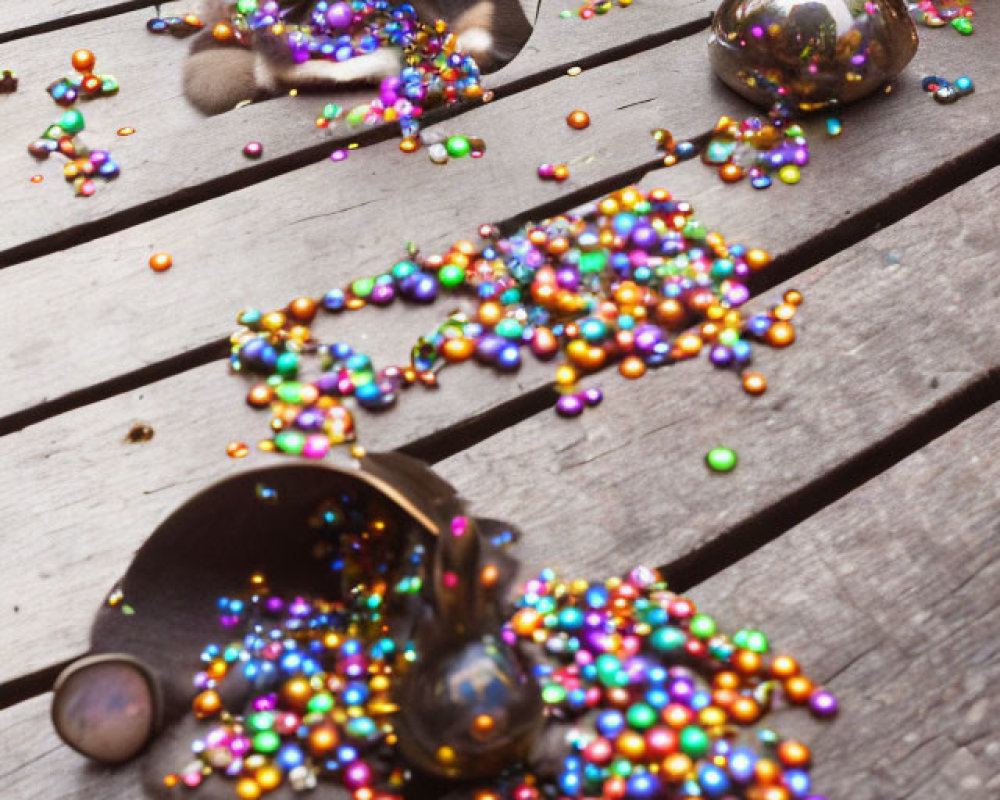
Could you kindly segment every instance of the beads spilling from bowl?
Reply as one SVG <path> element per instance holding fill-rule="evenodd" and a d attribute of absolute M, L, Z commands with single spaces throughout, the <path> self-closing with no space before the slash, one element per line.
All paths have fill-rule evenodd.
<path fill-rule="evenodd" d="M 975 13 L 973 0 L 921 0 L 917 2 L 909 2 L 910 12 L 916 22 L 932 28 L 943 27 L 950 24 L 953 29 L 964 35 L 969 35 L 974 32 L 973 20 Z"/>
<path fill-rule="evenodd" d="M 241 327 L 232 337 L 231 369 L 262 376 L 246 397 L 250 406 L 271 409 L 273 437 L 264 448 L 322 458 L 331 445 L 354 439 L 353 418 L 341 401 L 352 396 L 361 407 L 378 410 L 395 404 L 401 390 L 418 383 L 433 386 L 443 366 L 474 359 L 502 373 L 517 370 L 526 351 L 544 362 L 562 354 L 563 362 L 554 372 L 559 392 L 576 396 L 579 377 L 617 362 L 624 378 L 640 378 L 647 369 L 694 357 L 705 350 L 715 367 L 737 371 L 750 394 L 764 392 L 764 378 L 750 370 L 754 340 L 783 348 L 796 338 L 791 322 L 802 296 L 794 290 L 768 311 L 745 317 L 741 309 L 751 295 L 746 280 L 771 262 L 765 251 L 729 242 L 697 221 L 691 204 L 674 199 L 667 190 L 625 188 L 573 213 L 530 224 L 504 238 L 491 225 L 480 228 L 481 244 L 459 240 L 444 254 L 404 259 L 385 272 L 333 289 L 320 299 L 302 297 L 275 311 L 245 310 L 236 317 Z M 408 365 L 377 368 L 369 357 L 345 342 L 323 343 L 314 338 L 310 326 L 321 309 L 333 314 L 395 303 L 427 304 L 441 296 L 473 301 L 475 312 L 458 311 L 414 345 Z M 566 402 L 569 417 L 591 403 Z"/>

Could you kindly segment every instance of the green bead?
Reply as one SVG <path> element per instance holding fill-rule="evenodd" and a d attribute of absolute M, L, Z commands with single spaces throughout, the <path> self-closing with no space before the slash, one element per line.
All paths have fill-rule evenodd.
<path fill-rule="evenodd" d="M 735 269 L 735 264 L 731 259 L 725 258 L 720 258 L 715 260 L 711 269 L 711 274 L 713 278 L 723 279 L 732 275 Z"/>
<path fill-rule="evenodd" d="M 579 261 L 579 269 L 582 274 L 592 274 L 601 272 L 606 266 L 608 257 L 607 252 L 602 250 L 581 254 Z"/>
<path fill-rule="evenodd" d="M 417 264 L 411 261 L 400 261 L 395 264 L 391 271 L 393 278 L 400 281 L 418 272 L 419 268 Z"/>
<path fill-rule="evenodd" d="M 119 90 L 120 86 L 117 79 L 112 76 L 103 76 L 102 83 L 102 93 L 106 95 L 116 94 Z"/>
<path fill-rule="evenodd" d="M 507 339 L 516 341 L 521 339 L 523 332 L 523 327 L 520 322 L 512 318 L 506 318 L 498 322 L 495 328 L 495 333 L 500 336 Z"/>
<path fill-rule="evenodd" d="M 456 288 L 462 285 L 465 279 L 465 270 L 459 265 L 449 263 L 442 266 L 438 273 L 438 278 L 441 284 L 447 288 Z"/>
<path fill-rule="evenodd" d="M 363 299 L 371 295 L 375 284 L 374 278 L 363 278 L 354 281 L 350 287 L 352 293 L 356 296 Z"/>
<path fill-rule="evenodd" d="M 743 647 L 759 654 L 763 654 L 767 652 L 769 648 L 769 644 L 765 635 L 761 631 L 751 630 L 747 634 Z"/>
<path fill-rule="evenodd" d="M 305 435 L 299 431 L 291 430 L 286 430 L 278 433 L 274 438 L 275 444 L 282 452 L 293 455 L 298 455 L 302 453 L 305 445 Z"/>
<path fill-rule="evenodd" d="M 269 730 L 260 732 L 253 737 L 253 747 L 256 752 L 267 754 L 275 752 L 281 747 L 281 738 L 278 733 Z"/>
<path fill-rule="evenodd" d="M 454 158 L 465 157 L 471 150 L 471 145 L 468 138 L 464 136 L 452 136 L 446 140 L 445 147 L 449 155 Z"/>
<path fill-rule="evenodd" d="M 549 705 L 557 705 L 563 703 L 566 697 L 566 689 L 558 684 L 550 683 L 545 686 L 542 690 L 542 698 L 545 703 Z"/>
<path fill-rule="evenodd" d="M 350 737 L 360 739 L 366 739 L 377 733 L 377 728 L 373 720 L 367 717 L 358 717 L 349 721 L 346 726 L 346 731 Z"/>
<path fill-rule="evenodd" d="M 81 112 L 75 109 L 70 109 L 63 114 L 58 124 L 66 133 L 75 134 L 84 130 L 85 126 L 84 118 Z"/>
<path fill-rule="evenodd" d="M 710 469 L 717 472 L 728 472 L 734 469 L 737 463 L 737 455 L 732 449 L 724 447 L 718 447 L 710 450 L 706 456 L 706 462 Z"/>
<path fill-rule="evenodd" d="M 247 726 L 250 731 L 256 733 L 270 730 L 274 724 L 274 716 L 271 712 L 263 711 L 251 714 L 247 719 Z"/>
<path fill-rule="evenodd" d="M 242 14 L 251 14 L 257 10 L 257 0 L 238 0 L 236 7 L 238 12 Z"/>
<path fill-rule="evenodd" d="M 334 702 L 333 698 L 328 692 L 322 692 L 314 695 L 308 702 L 307 707 L 309 712 L 316 713 L 325 713 L 329 711 L 333 708 Z"/>
<path fill-rule="evenodd" d="M 631 774 L 633 767 L 632 763 L 627 758 L 616 758 L 611 765 L 610 771 L 615 775 L 622 777 L 627 777 Z"/>
<path fill-rule="evenodd" d="M 690 624 L 690 630 L 693 635 L 701 639 L 707 639 L 712 637 L 716 631 L 716 623 L 710 616 L 703 614 L 695 614 L 692 618 Z"/>
<path fill-rule="evenodd" d="M 650 645 L 656 650 L 660 652 L 668 652 L 676 650 L 683 647 L 686 642 L 686 636 L 682 630 L 671 626 L 665 626 L 654 631 L 649 638 Z"/>
<path fill-rule="evenodd" d="M 335 119 L 342 111 L 342 107 L 333 103 L 331 103 L 324 106 L 322 113 L 322 115 L 325 119 L 330 120 Z"/>
<path fill-rule="evenodd" d="M 296 381 L 288 381 L 282 383 L 277 386 L 275 392 L 279 399 L 288 404 L 297 405 L 301 403 L 301 393 L 304 385 Z"/>
<path fill-rule="evenodd" d="M 602 683 L 606 684 L 611 681 L 620 668 L 620 660 L 615 656 L 608 653 L 603 653 L 596 660 L 596 665 L 598 676 Z"/>
<path fill-rule="evenodd" d="M 689 239 L 702 240 L 707 236 L 708 231 L 702 224 L 694 220 L 688 221 L 683 230 L 684 237 Z"/>
<path fill-rule="evenodd" d="M 644 730 L 654 725 L 657 720 L 657 715 L 654 709 L 650 706 L 644 703 L 637 703 L 629 708 L 626 714 L 626 718 L 629 724 L 634 728 L 640 730 Z"/>
<path fill-rule="evenodd" d="M 962 35 L 969 35 L 973 33 L 974 29 L 972 21 L 965 17 L 955 17 L 951 22 L 952 27 Z"/>
<path fill-rule="evenodd" d="M 299 366 L 299 355 L 291 352 L 285 352 L 278 357 L 275 364 L 275 368 L 278 373 L 285 377 L 296 377 Z"/>
<path fill-rule="evenodd" d="M 681 751 L 692 758 L 697 758 L 705 754 L 709 748 L 709 738 L 705 731 L 695 725 L 690 725 L 681 730 L 679 738 L 679 746 Z"/>
<path fill-rule="evenodd" d="M 348 124 L 353 126 L 361 124 L 371 109 L 368 105 L 362 105 L 355 108 L 348 112 L 347 119 Z"/>
<path fill-rule="evenodd" d="M 740 338 L 739 333 L 735 330 L 730 328 L 726 328 L 719 334 L 718 339 L 719 343 L 729 347 L 731 347 L 738 342 Z"/>
<path fill-rule="evenodd" d="M 520 290 L 516 288 L 509 288 L 501 296 L 500 301 L 502 305 L 508 305 L 520 302 L 521 296 Z"/>

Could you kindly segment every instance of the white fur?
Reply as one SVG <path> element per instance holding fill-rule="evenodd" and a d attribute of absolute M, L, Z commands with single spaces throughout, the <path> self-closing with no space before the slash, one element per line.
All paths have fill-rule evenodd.
<path fill-rule="evenodd" d="M 367 54 L 354 57 L 342 62 L 314 59 L 299 64 L 289 65 L 278 65 L 258 59 L 258 67 L 264 66 L 270 73 L 267 77 L 271 80 L 271 84 L 261 83 L 262 88 L 268 88 L 278 82 L 288 86 L 314 86 L 365 81 L 372 82 L 390 76 L 399 74 L 402 64 L 402 54 L 400 50 L 387 48 Z"/>

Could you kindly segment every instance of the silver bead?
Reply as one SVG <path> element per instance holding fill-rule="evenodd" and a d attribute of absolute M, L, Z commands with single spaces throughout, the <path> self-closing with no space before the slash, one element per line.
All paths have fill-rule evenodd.
<path fill-rule="evenodd" d="M 917 50 L 918 36 L 904 0 L 723 0 L 714 18 L 708 48 L 713 69 L 727 85 L 754 103 L 769 107 L 779 104 L 805 111 L 853 102 L 879 89 L 903 70 Z"/>

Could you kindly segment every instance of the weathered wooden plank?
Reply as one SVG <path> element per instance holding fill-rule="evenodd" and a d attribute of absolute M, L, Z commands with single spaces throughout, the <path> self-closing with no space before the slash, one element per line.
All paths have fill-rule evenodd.
<path fill-rule="evenodd" d="M 759 551 L 696 588 L 691 594 L 701 607 L 732 624 L 761 627 L 780 648 L 799 657 L 811 675 L 837 693 L 844 709 L 836 723 L 819 725 L 792 718 L 780 730 L 801 735 L 814 746 L 816 787 L 831 797 L 884 800 L 891 798 L 1000 797 L 1000 695 L 994 690 L 1000 675 L 1000 473 L 996 455 L 1000 442 L 1000 406 L 994 405 Z"/>
<path fill-rule="evenodd" d="M 831 797 L 885 800 L 892 798 L 991 797 L 1000 791 L 1000 696 L 992 689 L 1000 679 L 1000 491 L 1000 403 L 989 408 L 757 552 L 694 589 L 690 595 L 728 631 L 740 626 L 763 628 L 778 651 L 794 653 L 811 676 L 837 693 L 843 711 L 834 723 L 817 724 L 800 713 L 779 719 L 778 730 L 808 742 L 814 753 L 814 787 Z M 0 756 L 0 779 L 14 798 L 137 797 L 141 791 L 136 767 L 110 772 L 92 767 L 59 743 L 49 726 L 47 694 L 0 712 L 0 729 L 11 744 Z M 574 552 L 555 554 L 549 556 L 568 575 L 586 566 L 574 563 Z M 574 505 L 564 509 L 564 524 L 586 526 L 586 510 Z M 612 573 L 625 565 L 615 552 L 602 567 Z M 659 502 L 648 503 L 642 514 L 652 519 L 659 510 Z"/>
<path fill-rule="evenodd" d="M 18 331 L 19 352 L 0 355 L 0 363 L 14 378 L 0 402 L 1 416 L 227 336 L 235 305 L 284 302 L 286 294 L 323 292 L 366 273 L 384 270 L 403 254 L 403 242 L 413 239 L 423 246 L 445 246 L 463 235 L 473 235 L 480 222 L 514 216 L 530 208 L 656 159 L 648 131 L 674 106 L 685 109 L 672 115 L 690 135 L 699 131 L 719 108 L 730 107 L 727 91 L 702 71 L 690 83 L 664 82 L 654 67 L 666 61 L 685 63 L 703 55 L 701 37 L 690 37 L 615 64 L 561 79 L 479 108 L 440 126 L 443 132 L 485 135 L 488 149 L 485 157 L 436 166 L 423 154 L 402 154 L 392 141 L 358 152 L 339 164 L 325 161 L 158 219 L 72 249 L 0 271 L 0 296 L 11 299 L 11 314 L 0 321 L 0 330 Z M 49 313 L 58 318 L 71 307 L 77 333 L 70 344 L 51 341 L 49 329 L 27 325 L 19 297 L 47 297 Z M 576 174 L 562 186 L 537 179 L 538 162 L 568 160 Z M 108 320 L 115 319 L 114 334 L 123 343 L 113 359 L 80 358 L 67 352 L 86 353 L 109 334 Z M 577 104 L 587 105 L 595 124 L 578 132 L 565 125 L 565 115 Z M 147 257 L 160 249 L 172 252 L 175 266 L 166 274 L 152 274 Z M 46 374 L 30 377 L 18 368 L 27 355 Z M 698 87 L 697 100 L 681 107 L 692 83 Z M 613 94 L 605 90 L 612 79 L 623 81 Z M 538 129 L 532 136 L 524 136 L 526 123 Z"/>
<path fill-rule="evenodd" d="M 404 156 L 387 142 L 341 164 L 319 164 L 124 231 L 112 242 L 105 239 L 0 271 L 0 295 L 17 299 L 0 326 L 19 333 L 22 349 L 9 355 L 11 379 L 0 402 L 0 418 L 223 338 L 234 305 L 278 303 L 297 293 L 316 293 L 365 273 L 384 269 L 399 256 L 399 244 L 410 238 L 431 249 L 472 234 L 481 221 L 503 219 L 651 162 L 649 129 L 667 123 L 679 136 L 710 126 L 719 113 L 740 114 L 747 108 L 702 70 L 690 71 L 685 65 L 703 60 L 701 37 L 692 37 L 572 78 L 563 78 L 475 111 L 440 126 L 446 132 L 487 133 L 489 151 L 481 161 L 454 162 L 441 170 L 419 155 Z M 944 178 L 973 151 L 1000 139 L 990 108 L 1000 91 L 1000 82 L 986 79 L 1000 64 L 970 39 L 954 47 L 946 37 L 932 37 L 927 42 L 893 96 L 874 99 L 845 112 L 846 133 L 836 140 L 813 136 L 813 161 L 798 187 L 777 186 L 762 194 L 723 185 L 697 164 L 685 164 L 657 178 L 702 208 L 717 208 L 727 236 L 783 250 L 903 195 L 915 181 L 934 171 Z M 929 71 L 956 72 L 967 69 L 974 60 L 980 89 L 954 106 L 936 105 L 919 87 L 919 77 Z M 47 296 L 53 317 L 75 319 L 75 334 L 69 342 L 53 339 L 46 328 L 34 325 L 34 297 Z M 537 180 L 534 165 L 556 159 L 572 163 L 572 177 L 564 186 Z M 166 275 L 151 275 L 146 265 L 147 255 L 162 248 L 174 252 L 176 268 Z M 574 104 L 588 107 L 594 122 L 586 132 L 567 129 L 561 119 Z M 121 340 L 113 359 L 98 358 L 111 317 Z M 1000 29 L 1000 6 L 981 12 L 978 30 Z M 901 128 L 922 147 L 893 148 Z M 189 274 L 196 263 L 204 290 L 193 292 Z M 352 186 L 349 192 L 331 192 L 333 180 Z M 276 265 L 295 264 L 294 278 Z M 524 136 L 525 121 L 532 120 L 532 136 Z M 16 368 L 30 358 L 31 371 Z M 469 185 L 489 188 L 470 193 Z M 869 186 L 864 176 L 879 175 Z"/>
<path fill-rule="evenodd" d="M 781 505 L 829 473 L 865 453 L 1000 370 L 1000 360 L 993 343 L 977 334 L 983 320 L 1000 311 L 1000 289 L 988 279 L 1000 226 L 991 210 L 1000 198 L 1000 168 L 993 171 L 805 273 L 779 289 L 798 288 L 807 298 L 797 319 L 798 342 L 786 352 L 758 351 L 756 364 L 768 377 L 769 390 L 758 399 L 744 395 L 733 375 L 705 376 L 704 365 L 683 364 L 646 375 L 638 387 L 607 373 L 596 379 L 607 395 L 598 413 L 586 413 L 576 425 L 561 426 L 545 413 L 532 417 L 437 465 L 443 475 L 473 497 L 484 483 L 505 488 L 490 504 L 490 514 L 518 518 L 526 536 L 520 552 L 528 562 L 542 564 L 550 558 L 553 537 L 558 537 L 560 554 L 597 576 L 607 571 L 608 558 L 618 563 L 675 562 L 722 537 L 742 522 Z M 708 471 L 703 456 L 719 444 L 735 449 L 741 464 L 724 478 Z M 585 521 L 582 525 L 563 525 L 568 508 Z M 961 269 L 941 269 L 941 262 L 961 264 Z M 941 219 L 953 220 L 954 227 L 939 225 Z"/>
<path fill-rule="evenodd" d="M 1000 194 L 1000 170 L 995 170 L 803 276 L 797 283 L 808 294 L 800 326 L 801 343 L 785 353 L 762 352 L 758 358 L 772 385 L 763 398 L 744 397 L 733 376 L 707 376 L 705 364 L 687 363 L 647 375 L 639 384 L 627 384 L 613 373 L 599 377 L 607 396 L 603 407 L 574 423 L 558 424 L 550 411 L 530 419 L 441 464 L 441 468 L 485 513 L 517 520 L 527 532 L 520 552 L 529 565 L 551 560 L 556 536 L 560 558 L 600 575 L 636 561 L 674 560 L 715 539 L 755 511 L 774 505 L 961 393 L 1000 363 L 1000 355 L 980 330 L 1000 309 L 1000 291 L 990 283 L 998 225 L 991 210 Z M 256 440 L 263 417 L 240 406 L 240 382 L 223 378 L 220 362 L 51 419 L 0 440 L 0 515 L 17 535 L 0 554 L 0 622 L 20 646 L 18 662 L 0 663 L 0 679 L 6 680 L 73 656 L 85 646 L 88 617 L 152 527 L 196 488 L 240 466 L 221 456 L 226 439 Z M 514 379 L 495 378 L 474 367 L 446 372 L 440 392 L 412 391 L 390 418 L 361 418 L 364 444 L 373 450 L 394 447 L 474 416 L 550 376 L 550 367 L 531 363 Z M 702 454 L 720 442 L 740 452 L 743 465 L 725 479 L 706 473 Z M 136 418 L 152 424 L 158 435 L 147 445 L 125 445 L 121 439 Z M 391 317 L 395 335 L 408 338 L 418 317 L 373 311 L 377 321 Z M 359 345 L 385 347 L 384 325 L 367 329 Z M 575 507 L 586 524 L 566 527 L 566 514 Z M 961 269 L 927 269 L 944 258 L 963 264 Z"/>
<path fill-rule="evenodd" d="M 148 0 L 56 0 L 25 2 L 18 0 L 3 0 L 0 4 L 0 13 L 3 21 L 0 30 L 0 42 L 31 35 L 39 31 L 74 25 L 90 18 L 124 12 L 144 5 L 152 7 L 153 3 Z"/>
<path fill-rule="evenodd" d="M 63 185 L 61 159 L 52 159 L 39 167 L 20 145 L 0 151 L 0 180 L 6 188 L 0 201 L 0 262 L 22 257 L 28 243 L 58 234 L 60 245 L 76 243 L 66 232 L 81 237 L 114 216 L 120 226 L 157 212 L 156 204 L 186 203 L 193 192 L 203 198 L 270 175 L 276 160 L 301 157 L 301 162 L 321 160 L 335 145 L 373 132 L 367 126 L 352 129 L 343 122 L 321 132 L 312 123 L 328 97 L 321 95 L 280 98 L 212 118 L 201 117 L 181 96 L 181 66 L 188 50 L 187 43 L 150 35 L 144 27 L 150 11 L 140 11 L 19 41 L 0 48 L 0 59 L 22 73 L 22 91 L 3 100 L 7 119 L 0 130 L 5 141 L 26 145 L 58 118 L 58 109 L 41 90 L 69 68 L 69 54 L 84 45 L 98 54 L 98 67 L 117 75 L 122 87 L 118 96 L 85 104 L 91 146 L 111 146 L 122 167 L 121 177 L 84 202 Z M 714 4 L 707 0 L 653 0 L 599 21 L 561 20 L 554 2 L 547 3 L 524 56 L 483 81 L 489 88 L 504 92 L 556 73 L 578 60 L 590 61 L 604 53 L 617 53 L 632 40 L 651 41 L 688 28 L 693 21 L 705 23 Z M 242 149 L 250 139 L 265 143 L 264 156 L 256 162 L 243 157 Z M 338 98 L 347 108 L 372 98 L 372 90 L 356 90 Z M 113 135 L 121 126 L 133 126 L 138 133 L 125 141 Z M 36 173 L 47 176 L 43 183 L 31 184 L 28 177 Z M 383 126 L 382 133 L 392 139 L 397 126 Z M 371 154 L 373 172 L 382 156 Z M 47 207 L 44 215 L 36 212 L 41 202 Z"/>

